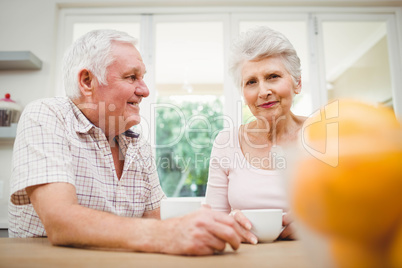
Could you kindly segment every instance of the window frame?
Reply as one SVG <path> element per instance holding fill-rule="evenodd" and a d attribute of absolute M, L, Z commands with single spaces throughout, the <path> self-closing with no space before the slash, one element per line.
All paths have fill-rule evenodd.
<path fill-rule="evenodd" d="M 225 66 L 224 75 L 225 114 L 231 116 L 237 126 L 241 123 L 241 93 L 236 90 L 227 70 L 227 52 L 231 41 L 238 31 L 238 19 L 246 17 L 260 18 L 267 16 L 276 19 L 298 17 L 308 17 L 308 35 L 310 55 L 309 59 L 310 71 L 310 77 L 313 111 L 324 105 L 327 101 L 327 96 L 323 79 L 323 51 L 321 22 L 326 20 L 357 17 L 361 18 L 366 17 L 381 19 L 386 19 L 389 42 L 388 49 L 390 54 L 389 58 L 391 67 L 392 92 L 394 100 L 394 110 L 399 119 L 402 119 L 402 89 L 402 77 L 398 74 L 402 73 L 402 8 L 398 7 L 285 7 L 250 6 L 211 7 L 129 7 L 107 8 L 103 7 L 95 8 L 61 8 L 59 14 L 59 22 L 57 39 L 56 64 L 55 95 L 63 95 L 60 69 L 63 53 L 72 40 L 72 25 L 76 22 L 103 22 L 108 21 L 119 22 L 136 20 L 141 22 L 141 44 L 144 60 L 147 65 L 147 83 L 151 89 L 154 85 L 154 79 L 152 51 L 154 50 L 153 16 L 164 15 L 170 16 L 181 15 L 186 15 L 190 17 L 194 15 L 213 16 L 223 15 L 225 33 L 224 40 L 225 47 L 224 62 Z M 149 119 L 150 113 L 144 112 L 143 117 Z M 147 103 L 151 103 L 151 97 Z M 153 33 L 148 35 L 142 33 Z"/>

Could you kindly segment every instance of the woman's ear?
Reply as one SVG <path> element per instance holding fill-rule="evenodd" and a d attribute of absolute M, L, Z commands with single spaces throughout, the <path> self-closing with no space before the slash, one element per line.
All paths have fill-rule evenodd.
<path fill-rule="evenodd" d="M 301 77 L 299 77 L 298 82 L 294 90 L 295 94 L 299 94 L 301 91 L 302 86 L 302 82 Z"/>
<path fill-rule="evenodd" d="M 94 87 L 94 77 L 90 70 L 84 69 L 82 69 L 78 74 L 78 84 L 82 95 L 86 97 L 92 95 Z"/>

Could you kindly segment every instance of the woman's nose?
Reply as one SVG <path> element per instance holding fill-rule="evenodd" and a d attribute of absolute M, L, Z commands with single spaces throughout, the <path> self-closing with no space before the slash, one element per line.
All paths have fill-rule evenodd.
<path fill-rule="evenodd" d="M 270 86 L 264 83 L 260 83 L 259 92 L 259 97 L 264 98 L 265 98 L 272 94 L 272 89 L 269 87 Z"/>

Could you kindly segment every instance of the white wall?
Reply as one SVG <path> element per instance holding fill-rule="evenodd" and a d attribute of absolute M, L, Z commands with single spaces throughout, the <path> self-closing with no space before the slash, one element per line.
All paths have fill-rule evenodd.
<path fill-rule="evenodd" d="M 33 1 L 25 0 L 10 1 L 0 0 L 0 51 L 30 50 L 43 61 L 43 66 L 41 70 L 35 71 L 0 71 L 0 94 L 10 93 L 14 99 L 24 105 L 35 99 L 51 95 L 53 91 L 51 88 L 53 83 L 54 62 L 56 42 L 55 34 L 57 27 L 56 23 L 57 21 L 56 13 L 57 13 L 56 1 L 42 0 L 37 0 Z"/>
<path fill-rule="evenodd" d="M 56 1 L 42 0 L 37 0 L 33 1 L 27 0 L 0 0 L 0 51 L 7 51 L 30 50 L 43 61 L 43 66 L 41 70 L 29 71 L 0 71 L 0 96 L 2 99 L 5 93 L 10 93 L 13 99 L 14 99 L 24 106 L 29 102 L 36 99 L 51 96 L 53 92 L 52 88 L 54 83 L 53 77 L 56 42 L 56 34 L 57 10 Z M 7 214 L 7 203 L 9 192 L 9 180 L 11 173 L 12 140 L 10 141 L 0 141 L 0 228 L 4 228 Z"/>
<path fill-rule="evenodd" d="M 14 99 L 24 106 L 33 100 L 45 97 L 53 96 L 55 83 L 56 59 L 58 11 L 60 7 L 105 6 L 117 6 L 112 0 L 10 0 L 0 0 L 0 51 L 30 50 L 44 62 L 41 70 L 33 71 L 0 71 L 0 98 L 6 93 L 10 93 Z M 344 5 L 351 6 L 402 6 L 402 0 L 383 1 L 379 0 L 355 1 L 347 1 L 337 0 L 333 1 L 321 0 L 311 1 L 291 0 L 256 0 L 252 1 L 240 0 L 203 0 L 174 1 L 166 0 L 121 0 L 119 5 L 137 6 L 178 6 L 185 2 L 187 6 L 224 5 L 230 6 L 251 4 L 266 5 L 283 5 L 292 6 L 296 5 L 321 6 L 340 6 Z M 2 222 L 6 220 L 6 204 L 8 197 L 8 183 L 11 173 L 12 142 L 0 141 L 0 191 L 0 212 L 0 229 L 5 226 Z M 1 189 L 1 182 L 3 182 L 3 189 Z"/>

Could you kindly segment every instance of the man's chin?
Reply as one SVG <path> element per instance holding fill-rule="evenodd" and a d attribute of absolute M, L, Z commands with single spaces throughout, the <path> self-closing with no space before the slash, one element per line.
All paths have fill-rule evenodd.
<path fill-rule="evenodd" d="M 138 115 L 134 115 L 127 118 L 123 121 L 119 122 L 119 129 L 124 130 L 123 132 L 127 130 L 136 125 L 140 124 L 141 120 L 141 117 Z"/>

